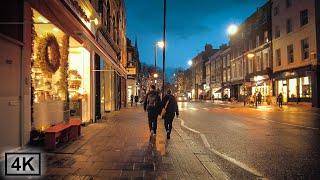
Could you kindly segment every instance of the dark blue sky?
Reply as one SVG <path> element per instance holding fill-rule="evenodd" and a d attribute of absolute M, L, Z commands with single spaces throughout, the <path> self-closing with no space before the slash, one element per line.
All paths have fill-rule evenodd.
<path fill-rule="evenodd" d="M 214 48 L 218 48 L 222 43 L 227 43 L 228 41 L 226 30 L 229 24 L 234 23 L 239 24 L 245 20 L 249 15 L 266 2 L 266 0 L 167 0 L 167 61 L 166 68 L 187 67 L 187 61 L 195 56 L 204 49 L 205 43 L 211 43 Z M 126 7 L 127 29 L 127 36 L 133 41 L 137 38 L 141 61 L 149 64 L 153 64 L 154 58 L 153 44 L 162 39 L 163 17 L 163 0 L 125 0 Z M 158 49 L 158 65 L 162 64 L 162 52 Z"/>

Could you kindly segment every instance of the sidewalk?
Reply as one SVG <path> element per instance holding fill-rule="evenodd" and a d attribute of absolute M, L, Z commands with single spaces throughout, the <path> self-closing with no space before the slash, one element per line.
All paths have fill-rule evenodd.
<path fill-rule="evenodd" d="M 46 179 L 225 179 L 226 176 L 220 170 L 205 154 L 202 150 L 193 143 L 191 139 L 185 135 L 179 126 L 174 129 L 170 140 L 166 140 L 165 131 L 163 125 L 163 120 L 158 119 L 158 130 L 156 138 L 150 138 L 150 134 L 147 121 L 146 116 L 141 107 L 124 109 L 118 112 L 108 114 L 107 118 L 98 123 L 93 124 L 83 128 L 83 137 L 66 148 L 55 152 L 46 154 L 47 163 L 46 174 Z M 175 125 L 178 126 L 178 120 L 176 119 Z"/>

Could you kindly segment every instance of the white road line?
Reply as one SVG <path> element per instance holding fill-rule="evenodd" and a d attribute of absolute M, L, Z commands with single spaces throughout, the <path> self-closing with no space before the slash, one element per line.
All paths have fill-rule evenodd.
<path fill-rule="evenodd" d="M 209 108 L 202 108 L 205 110 L 209 110 Z"/>
<path fill-rule="evenodd" d="M 226 155 L 226 154 L 221 153 L 218 151 L 212 148 L 211 147 L 205 135 L 196 130 L 189 127 L 185 125 L 184 120 L 180 118 L 176 118 L 179 119 L 181 122 L 181 126 L 182 126 L 187 129 L 198 134 L 200 134 L 200 136 L 206 148 L 207 148 L 212 152 L 218 156 L 228 161 L 245 170 L 259 177 L 263 177 L 261 173 L 260 173 L 256 170 L 239 161 L 238 161 L 235 159 Z"/>
<path fill-rule="evenodd" d="M 319 128 L 317 128 L 306 126 L 298 125 L 287 123 L 280 122 L 268 119 L 262 118 L 261 119 L 263 120 L 276 123 L 289 126 L 297 127 L 306 129 L 319 130 Z"/>

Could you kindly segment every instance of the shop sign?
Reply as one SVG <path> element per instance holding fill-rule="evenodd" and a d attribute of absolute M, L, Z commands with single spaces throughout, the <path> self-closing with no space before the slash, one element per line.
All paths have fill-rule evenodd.
<path fill-rule="evenodd" d="M 296 73 L 294 72 L 285 72 L 284 75 L 286 77 L 291 77 L 296 75 Z"/>
<path fill-rule="evenodd" d="M 136 75 L 136 68 L 134 67 L 132 68 L 127 68 L 127 74 L 130 75 Z"/>

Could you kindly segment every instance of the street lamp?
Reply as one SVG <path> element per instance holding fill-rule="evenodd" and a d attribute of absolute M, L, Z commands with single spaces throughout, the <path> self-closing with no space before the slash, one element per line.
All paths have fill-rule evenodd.
<path fill-rule="evenodd" d="M 189 60 L 188 63 L 189 66 L 192 66 L 193 62 L 192 64 L 192 60 Z"/>
<path fill-rule="evenodd" d="M 255 55 L 253 53 L 249 53 L 248 55 L 247 53 L 247 57 L 250 59 L 254 57 Z"/>
<path fill-rule="evenodd" d="M 237 33 L 238 31 L 238 26 L 234 24 L 233 24 L 229 25 L 229 27 L 227 29 L 228 35 L 232 36 L 233 35 Z"/>
<path fill-rule="evenodd" d="M 158 74 L 156 72 L 153 76 L 154 78 L 158 78 Z"/>
<path fill-rule="evenodd" d="M 166 0 L 164 0 L 163 9 L 163 72 L 162 87 L 163 85 L 162 90 L 162 97 L 164 97 L 165 91 L 165 67 L 166 51 L 166 7 L 167 3 L 166 5 Z"/>
<path fill-rule="evenodd" d="M 155 70 L 155 74 L 157 71 L 157 47 L 161 48 L 162 50 L 164 47 L 164 42 L 163 41 L 159 41 L 155 43 L 154 46 L 154 64 L 155 68 L 154 66 Z"/>

